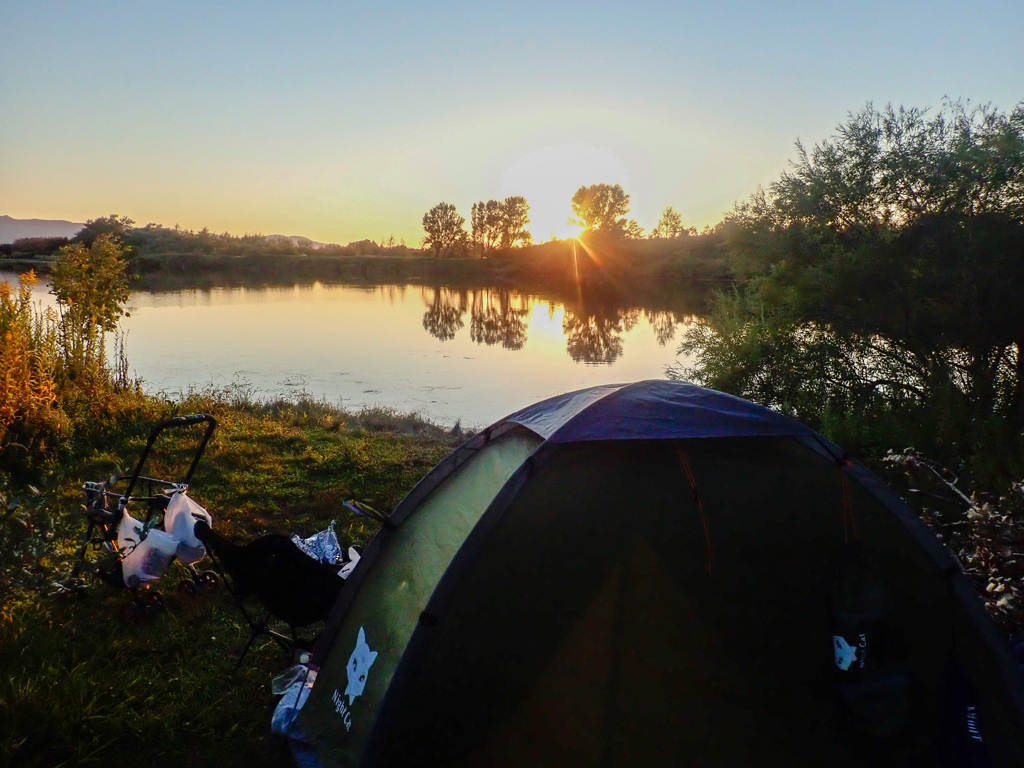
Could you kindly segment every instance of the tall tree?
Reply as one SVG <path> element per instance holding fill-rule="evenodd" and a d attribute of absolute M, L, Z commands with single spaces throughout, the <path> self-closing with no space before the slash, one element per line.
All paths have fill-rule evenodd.
<path fill-rule="evenodd" d="M 88 248 L 79 243 L 74 243 L 62 248 L 53 267 L 51 276 L 52 292 L 61 306 L 81 323 L 95 325 L 107 332 L 116 330 L 118 321 L 126 312 L 125 308 L 129 295 L 129 279 L 124 248 L 119 239 L 109 234 L 99 234 Z"/>
<path fill-rule="evenodd" d="M 837 135 L 807 151 L 800 141 L 796 142 L 797 158 L 789 172 L 739 206 L 731 218 L 736 221 L 779 228 L 801 223 L 843 232 L 857 226 L 906 226 L 925 215 L 954 213 L 963 217 L 996 212 L 1024 221 L 1024 101 L 1008 115 L 988 107 L 969 109 L 961 102 L 951 102 L 932 118 L 922 109 L 887 106 L 883 111 L 869 105 L 837 128 Z"/>
<path fill-rule="evenodd" d="M 472 241 L 476 250 L 480 256 L 485 257 L 492 253 L 501 241 L 502 205 L 498 200 L 489 200 L 485 202 L 481 201 L 473 204 L 471 210 L 471 223 Z"/>
<path fill-rule="evenodd" d="M 621 231 L 624 237 L 628 239 L 642 239 L 644 235 L 644 230 L 635 219 L 630 219 L 622 226 Z"/>
<path fill-rule="evenodd" d="M 670 206 L 667 206 L 663 211 L 656 227 L 652 231 L 650 237 L 657 239 L 671 239 L 691 232 L 683 227 L 681 215 Z"/>
<path fill-rule="evenodd" d="M 629 195 L 625 193 L 621 185 L 595 184 L 588 186 L 581 186 L 571 198 L 574 223 L 584 228 L 613 233 L 622 233 L 628 225 L 625 216 L 629 211 Z"/>
<path fill-rule="evenodd" d="M 426 235 L 423 240 L 423 244 L 431 249 L 435 257 L 440 258 L 451 255 L 467 236 L 464 226 L 465 218 L 459 214 L 453 204 L 441 202 L 424 214 L 422 222 Z"/>
<path fill-rule="evenodd" d="M 80 243 L 72 243 L 60 250 L 51 274 L 52 293 L 56 296 L 61 312 L 65 346 L 79 363 L 102 349 L 103 333 L 116 331 L 120 317 L 128 315 L 126 307 L 129 295 L 129 278 L 124 247 L 119 238 L 109 233 L 103 233 L 96 236 L 88 247 Z"/>
<path fill-rule="evenodd" d="M 527 244 L 532 241 L 532 235 L 526 228 L 530 222 L 528 201 L 522 196 L 509 196 L 501 203 L 501 248 L 506 249 Z"/>
<path fill-rule="evenodd" d="M 511 196 L 502 201 L 491 200 L 474 203 L 471 212 L 471 227 L 473 244 L 482 257 L 489 255 L 499 248 L 503 250 L 531 242 L 533 236 L 526 228 L 529 223 L 529 205 L 523 196 Z"/>

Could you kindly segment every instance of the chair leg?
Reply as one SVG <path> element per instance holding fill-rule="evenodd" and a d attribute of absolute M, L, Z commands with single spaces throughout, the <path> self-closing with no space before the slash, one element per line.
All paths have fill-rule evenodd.
<path fill-rule="evenodd" d="M 269 610 L 265 611 L 260 619 L 256 621 L 252 620 L 243 607 L 242 611 L 250 626 L 250 636 L 235 666 L 235 670 L 237 670 L 257 637 L 266 636 L 272 639 L 284 650 L 293 654 L 297 643 L 296 637 L 289 637 L 269 627 L 271 614 Z"/>
<path fill-rule="evenodd" d="M 232 581 L 221 565 L 218 558 L 208 548 L 207 552 L 216 571 L 220 574 L 222 581 L 250 628 L 250 636 L 237 661 L 233 670 L 237 671 L 243 660 L 250 650 L 257 637 L 264 636 L 270 637 L 284 650 L 290 654 L 294 654 L 299 642 L 294 627 L 290 627 L 292 633 L 290 637 L 269 627 L 271 612 L 267 608 L 257 620 L 246 608 L 244 602 L 235 591 Z"/>
<path fill-rule="evenodd" d="M 250 632 L 250 636 L 246 644 L 238 658 L 232 671 L 237 671 L 241 665 L 245 657 L 248 653 L 255 639 L 260 634 L 255 628 Z"/>

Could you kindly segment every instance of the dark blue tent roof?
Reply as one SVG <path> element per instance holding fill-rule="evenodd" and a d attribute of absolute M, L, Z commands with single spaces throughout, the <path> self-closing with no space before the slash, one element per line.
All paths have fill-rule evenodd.
<path fill-rule="evenodd" d="M 561 443 L 595 440 L 664 439 L 806 435 L 814 434 L 809 428 L 784 415 L 734 396 L 679 381 L 649 380 L 628 384 L 604 385 L 553 397 L 525 408 L 503 419 L 501 423 L 512 422 L 526 427 L 551 443 Z"/>

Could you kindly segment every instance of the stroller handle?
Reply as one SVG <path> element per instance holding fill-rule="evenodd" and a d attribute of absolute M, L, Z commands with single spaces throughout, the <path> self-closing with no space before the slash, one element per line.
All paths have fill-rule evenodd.
<path fill-rule="evenodd" d="M 172 417 L 156 424 L 152 429 L 150 435 L 151 440 L 164 429 L 192 425 L 206 422 L 215 428 L 216 422 L 214 417 L 209 415 L 197 413 L 195 414 Z"/>
<path fill-rule="evenodd" d="M 158 436 L 163 431 L 167 429 L 185 427 L 206 423 L 207 426 L 193 460 L 183 481 L 187 485 L 196 468 L 203 452 L 217 425 L 216 419 L 209 414 L 195 414 L 172 417 L 156 424 L 151 430 L 145 447 L 124 493 L 123 498 L 129 497 L 139 477 L 149 452 Z"/>

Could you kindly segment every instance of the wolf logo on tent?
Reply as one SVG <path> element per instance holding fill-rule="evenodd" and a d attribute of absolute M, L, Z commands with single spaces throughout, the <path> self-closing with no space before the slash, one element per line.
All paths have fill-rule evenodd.
<path fill-rule="evenodd" d="M 350 707 L 355 699 L 363 693 L 369 670 L 377 656 L 377 652 L 372 652 L 365 638 L 364 629 L 360 627 L 355 648 L 350 656 L 346 669 L 348 683 L 344 693 L 348 698 Z"/>
<path fill-rule="evenodd" d="M 854 663 L 857 662 L 857 647 L 849 645 L 844 637 L 836 634 L 833 638 L 835 654 L 835 663 L 838 668 L 844 671 L 849 670 Z"/>
<path fill-rule="evenodd" d="M 435 467 L 396 508 L 355 569 L 320 640 L 315 658 L 321 670 L 299 721 L 322 766 L 792 766 L 959 765 L 1024 765 L 1024 693 L 1011 657 L 954 558 L 882 483 L 819 435 L 783 415 L 731 396 L 675 381 L 599 386 L 553 398 L 521 410 L 474 436 Z M 367 637 L 374 638 L 375 662 L 352 705 L 350 730 L 338 718 L 333 697 L 346 689 L 350 655 Z M 866 663 L 837 668 L 836 636 L 868 639 Z M 963 721 L 970 712 L 973 733 L 946 724 Z"/>

